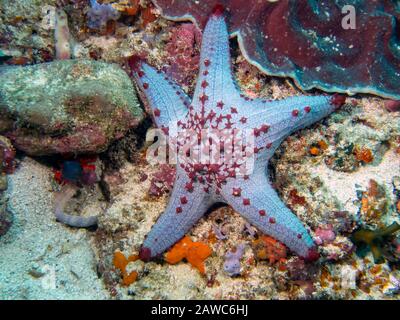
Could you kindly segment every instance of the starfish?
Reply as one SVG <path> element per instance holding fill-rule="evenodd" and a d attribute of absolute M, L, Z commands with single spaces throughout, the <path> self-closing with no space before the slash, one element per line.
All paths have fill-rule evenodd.
<path fill-rule="evenodd" d="M 271 101 L 250 98 L 241 93 L 235 81 L 231 68 L 229 38 L 222 6 L 216 6 L 211 15 L 204 30 L 200 58 L 200 67 L 198 79 L 192 101 L 178 85 L 164 74 L 139 59 L 132 59 L 130 64 L 141 95 L 152 114 L 156 125 L 180 148 L 186 150 L 183 157 L 178 157 L 176 178 L 167 208 L 152 228 L 141 247 L 139 255 L 144 262 L 160 255 L 185 235 L 214 203 L 221 202 L 229 205 L 262 232 L 271 236 L 282 242 L 299 256 L 311 261 L 318 259 L 318 250 L 308 231 L 294 213 L 290 211 L 280 199 L 268 178 L 267 165 L 274 152 L 284 139 L 295 131 L 304 128 L 329 115 L 344 103 L 344 96 L 300 96 L 278 101 Z M 216 133 L 223 141 L 216 142 L 209 137 L 208 148 L 219 151 L 208 158 L 208 162 L 198 156 L 205 150 L 195 143 L 205 140 L 201 136 L 205 131 Z M 227 151 L 237 137 L 246 141 L 245 146 L 235 150 L 241 156 L 233 157 Z M 189 152 L 184 147 L 189 140 L 193 150 Z M 183 140 L 176 138 L 185 131 Z M 248 165 L 248 159 L 253 159 L 253 165 Z"/>

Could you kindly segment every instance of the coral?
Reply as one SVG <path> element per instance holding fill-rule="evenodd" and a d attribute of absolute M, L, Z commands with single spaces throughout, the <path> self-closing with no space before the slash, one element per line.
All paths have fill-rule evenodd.
<path fill-rule="evenodd" d="M 211 248 L 207 244 L 200 242 L 193 242 L 187 235 L 178 242 L 166 253 L 165 257 L 165 261 L 171 264 L 176 264 L 184 259 L 185 259 L 195 268 L 202 274 L 205 274 L 205 269 L 204 262 L 212 253 Z"/>
<path fill-rule="evenodd" d="M 385 108 L 390 112 L 396 112 L 400 111 L 400 101 L 398 100 L 386 100 L 384 104 Z"/>
<path fill-rule="evenodd" d="M 92 163 L 97 160 L 93 157 L 81 157 L 78 159 L 71 159 L 63 161 L 61 165 L 61 170 L 55 170 L 54 177 L 55 181 L 63 185 L 60 191 L 56 193 L 55 200 L 55 214 L 57 221 L 61 222 L 72 227 L 83 228 L 96 226 L 98 222 L 97 216 L 83 217 L 66 214 L 63 210 L 71 198 L 75 195 L 79 188 L 85 185 L 88 186 L 92 185 L 98 181 L 96 170 L 96 166 Z"/>
<path fill-rule="evenodd" d="M 166 164 L 162 164 L 159 171 L 155 172 L 152 176 L 151 181 L 149 192 L 150 196 L 159 197 L 165 193 L 171 191 L 175 180 L 176 173 L 176 169 Z"/>
<path fill-rule="evenodd" d="M 373 162 L 374 158 L 371 150 L 365 147 L 359 148 L 360 147 L 355 147 L 354 150 L 355 158 L 359 161 L 365 163 L 369 163 Z"/>
<path fill-rule="evenodd" d="M 315 235 L 314 239 L 317 244 L 320 245 L 333 242 L 335 240 L 336 236 L 335 232 L 333 230 L 333 226 L 331 225 L 325 225 L 327 226 L 318 227 L 315 231 Z"/>
<path fill-rule="evenodd" d="M 119 19 L 120 15 L 119 11 L 110 4 L 100 4 L 95 0 L 90 0 L 91 7 L 87 14 L 88 20 L 88 26 L 93 29 L 100 29 L 106 26 L 108 21 L 114 21 Z"/>
<path fill-rule="evenodd" d="M 73 196 L 74 196 L 78 189 L 76 185 L 71 184 L 67 184 L 62 187 L 60 191 L 56 193 L 55 198 L 55 207 L 54 211 L 56 219 L 60 222 L 69 226 L 79 228 L 86 228 L 95 226 L 98 222 L 97 216 L 83 217 L 81 216 L 71 215 L 64 212 L 64 208 Z"/>
<path fill-rule="evenodd" d="M 92 157 L 80 157 L 77 159 L 65 160 L 61 165 L 61 170 L 55 170 L 54 179 L 60 184 L 71 183 L 81 185 L 92 185 L 99 181 L 96 172 L 96 166 L 92 163 L 97 160 Z"/>
<path fill-rule="evenodd" d="M 192 18 L 202 28 L 206 25 L 206 21 L 216 3 L 222 3 L 229 13 L 228 17 L 231 34 L 237 35 L 241 49 L 248 60 L 269 75 L 291 76 L 302 89 L 320 88 L 330 92 L 343 92 L 348 93 L 365 92 L 399 99 L 400 93 L 397 83 L 400 64 L 399 39 L 395 37 L 396 27 L 395 21 L 399 16 L 399 10 L 395 3 L 382 0 L 370 2 L 362 2 L 354 0 L 345 3 L 356 7 L 356 29 L 348 30 L 342 27 L 342 22 L 348 18 L 342 13 L 343 5 L 340 0 L 319 2 L 310 0 L 291 1 L 287 0 L 277 1 L 251 1 L 244 6 L 242 1 L 228 0 L 189 1 L 183 0 L 153 0 L 166 18 L 177 20 Z"/>
<path fill-rule="evenodd" d="M 269 181 L 265 168 L 267 162 L 284 139 L 293 132 L 317 122 L 338 109 L 346 98 L 338 96 L 306 96 L 292 97 L 285 100 L 269 102 L 263 99 L 253 99 L 246 96 L 238 90 L 232 76 L 227 27 L 222 13 L 215 12 L 211 17 L 204 32 L 201 53 L 201 65 L 192 104 L 182 89 L 160 71 L 155 70 L 137 57 L 130 59 L 132 73 L 140 88 L 147 107 L 151 110 L 156 124 L 173 141 L 173 147 L 184 146 L 178 150 L 177 176 L 169 204 L 146 238 L 140 252 L 141 259 L 147 260 L 162 253 L 187 233 L 213 203 L 224 202 L 229 204 L 263 232 L 270 235 L 287 244 L 290 249 L 306 259 L 311 260 L 319 259 L 315 244 L 304 225 L 283 203 Z M 213 138 L 202 136 L 202 129 L 213 129 L 218 137 L 219 154 L 228 158 L 220 164 L 212 159 L 205 164 L 196 157 L 201 155 L 196 151 L 189 160 L 190 154 L 184 147 L 197 136 L 200 149 L 202 139 L 209 142 Z M 228 141 L 241 143 L 242 148 L 233 156 Z M 244 135 L 246 131 L 254 135 L 255 143 L 251 145 Z M 254 159 L 254 171 L 246 167 L 246 160 Z"/>
<path fill-rule="evenodd" d="M 113 3 L 112 6 L 117 10 L 130 16 L 134 16 L 139 12 L 140 8 L 140 0 L 123 0 L 125 1 L 120 1 L 116 3 Z"/>
<path fill-rule="evenodd" d="M 290 280 L 295 281 L 303 281 L 314 280 L 317 275 L 318 271 L 318 266 L 314 264 L 308 264 L 302 259 L 297 258 L 299 257 L 293 257 L 287 262 L 286 266 L 288 274 Z"/>
<path fill-rule="evenodd" d="M 143 9 L 141 14 L 142 20 L 142 26 L 145 27 L 150 23 L 156 20 L 157 17 L 156 16 L 153 12 L 154 10 L 154 6 L 150 4 L 145 8 Z"/>
<path fill-rule="evenodd" d="M 12 58 L 13 57 L 6 54 L 1 50 L 0 51 L 0 63 L 2 63 Z"/>
<path fill-rule="evenodd" d="M 275 239 L 265 235 L 264 235 L 259 238 L 253 241 L 252 246 L 256 258 L 260 260 L 268 260 L 269 264 L 274 264 L 278 262 L 282 263 L 286 261 L 287 251 L 285 245 Z"/>
<path fill-rule="evenodd" d="M 66 14 L 62 9 L 57 9 L 55 16 L 55 38 L 56 44 L 55 42 L 56 59 L 61 60 L 71 59 L 71 50 L 70 37 L 70 33 L 68 25 L 68 19 Z"/>
<path fill-rule="evenodd" d="M 11 227 L 13 220 L 13 216 L 9 210 L 7 210 L 7 201 L 5 196 L 3 192 L 1 190 L 0 193 L 0 237 L 6 234 L 10 227 Z"/>
<path fill-rule="evenodd" d="M 244 253 L 245 249 L 245 245 L 243 244 L 239 244 L 234 248 L 226 253 L 224 262 L 223 266 L 224 270 L 229 276 L 233 276 L 240 275 L 241 271 L 241 266 L 240 261 Z"/>
<path fill-rule="evenodd" d="M 373 230 L 362 228 L 356 231 L 352 234 L 351 239 L 357 247 L 357 253 L 362 256 L 365 256 L 369 249 L 373 255 L 375 263 L 379 264 L 384 262 L 384 257 L 385 251 L 384 246 L 387 241 L 393 236 L 393 234 L 400 230 L 400 225 L 395 222 L 390 225 L 390 226 Z"/>
<path fill-rule="evenodd" d="M 14 146 L 30 155 L 43 155 L 72 153 L 77 154 L 85 154 L 98 153 L 104 151 L 112 141 L 119 139 L 132 127 L 136 127 L 143 118 L 143 112 L 136 97 L 134 88 L 128 76 L 119 66 L 102 62 L 81 60 L 61 60 L 54 62 L 22 67 L 6 67 L 0 75 L 0 111 L 3 118 L 11 120 L 2 127 L 0 122 L 0 130 L 12 141 Z"/>
<path fill-rule="evenodd" d="M 174 28 L 171 32 L 171 38 L 165 48 L 167 55 L 167 61 L 169 65 L 165 71 L 167 75 L 184 87 L 189 87 L 197 75 L 200 56 L 199 49 L 201 41 L 201 34 L 192 23 L 184 23 Z"/>
<path fill-rule="evenodd" d="M 395 195 L 396 199 L 395 198 L 396 204 L 396 209 L 399 214 L 400 214 L 400 176 L 394 176 L 392 180 L 393 187 L 393 191 Z"/>
<path fill-rule="evenodd" d="M 362 216 L 367 223 L 374 223 L 372 224 L 380 223 L 380 218 L 387 213 L 388 207 L 388 203 L 387 201 L 385 189 L 374 180 L 372 178 L 369 182 L 369 185 L 367 191 L 362 192 L 361 201 L 361 206 L 360 211 Z"/>
<path fill-rule="evenodd" d="M 127 271 L 127 265 L 131 262 L 138 260 L 138 256 L 136 255 L 132 255 L 127 258 L 125 256 L 122 252 L 116 251 L 113 258 L 113 263 L 114 267 L 120 270 L 122 277 L 122 283 L 124 286 L 128 286 L 136 281 L 138 274 L 135 270 L 129 273 Z"/>
<path fill-rule="evenodd" d="M 320 140 L 315 144 L 312 145 L 309 150 L 310 154 L 314 156 L 318 156 L 322 154 L 326 149 L 327 151 L 328 146 L 326 142 L 324 140 Z"/>
<path fill-rule="evenodd" d="M 12 145 L 10 141 L 6 138 L 2 136 L 0 136 L 0 176 L 4 173 L 9 174 L 13 172 L 15 168 L 15 161 L 14 161 L 16 154 L 15 150 Z"/>

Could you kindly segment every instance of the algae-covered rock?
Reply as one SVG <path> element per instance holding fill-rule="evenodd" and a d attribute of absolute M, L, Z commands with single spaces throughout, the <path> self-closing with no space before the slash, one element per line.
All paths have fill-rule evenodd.
<path fill-rule="evenodd" d="M 7 200 L 3 192 L 1 190 L 0 193 L 0 236 L 2 236 L 6 234 L 10 227 L 12 223 L 12 215 L 7 209 Z M 5 176 L 1 176 L 0 179 L 4 179 Z"/>
<path fill-rule="evenodd" d="M 143 112 L 139 105 L 134 88 L 127 74 L 117 65 L 95 61 L 73 60 L 65 60 L 31 66 L 3 68 L 0 72 L 0 111 L 2 115 L 0 123 L 0 131 L 12 140 L 15 147 L 31 155 L 46 155 L 58 153 L 95 153 L 104 151 L 111 142 L 123 136 L 129 128 L 135 127 L 143 117 Z"/>
<path fill-rule="evenodd" d="M 0 175 L 12 173 L 14 170 L 15 164 L 14 159 L 16 155 L 15 151 L 10 141 L 10 140 L 5 137 L 0 135 Z M 3 191 L 2 188 L 3 183 L 0 182 L 0 191 Z"/>

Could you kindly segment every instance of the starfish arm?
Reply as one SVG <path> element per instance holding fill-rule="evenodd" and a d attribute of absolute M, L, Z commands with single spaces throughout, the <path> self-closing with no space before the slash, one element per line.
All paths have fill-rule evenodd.
<path fill-rule="evenodd" d="M 305 128 L 322 119 L 335 111 L 342 102 L 338 103 L 336 97 L 322 96 L 300 96 L 274 102 L 265 102 L 261 100 L 248 101 L 248 115 L 246 115 L 246 123 L 239 125 L 245 134 L 254 134 L 254 143 L 257 153 L 255 158 L 257 163 L 262 164 L 270 158 L 271 158 L 276 149 L 286 137 L 298 130 Z"/>
<path fill-rule="evenodd" d="M 191 183 L 182 172 L 177 177 L 169 202 L 165 211 L 157 221 L 146 238 L 142 246 L 139 254 L 142 260 L 148 260 L 161 254 L 185 235 L 205 213 L 212 201 L 209 195 L 203 189 L 201 185 Z M 188 186 L 193 188 L 191 192 L 187 191 Z"/>
<path fill-rule="evenodd" d="M 146 106 L 151 109 L 155 122 L 158 127 L 169 127 L 170 123 L 175 123 L 179 120 L 184 118 L 188 111 L 188 107 L 190 103 L 190 99 L 182 89 L 162 72 L 157 70 L 143 62 L 139 62 L 133 71 L 133 75 L 140 89 L 141 95 L 144 99 Z"/>
<path fill-rule="evenodd" d="M 252 176 L 247 180 L 232 180 L 225 185 L 222 190 L 222 194 L 226 202 L 230 205 L 252 224 L 264 233 L 273 237 L 282 242 L 293 251 L 300 256 L 308 260 L 314 260 L 318 258 L 318 254 L 315 243 L 301 222 L 294 213 L 290 211 L 280 199 L 268 180 L 265 174 L 257 174 Z"/>
<path fill-rule="evenodd" d="M 214 12 L 210 17 L 204 30 L 203 34 L 200 58 L 200 66 L 199 75 L 194 95 L 193 102 L 197 104 L 200 99 L 207 109 L 215 108 L 217 103 L 231 97 L 235 93 L 239 96 L 232 73 L 231 68 L 229 38 L 227 27 L 224 16 L 221 12 Z M 206 100 L 202 101 L 204 96 Z"/>
<path fill-rule="evenodd" d="M 277 140 L 282 140 L 294 132 L 309 126 L 319 121 L 337 109 L 337 107 L 332 101 L 332 97 L 326 96 L 301 96 L 289 98 L 279 101 L 269 103 L 263 108 L 259 101 L 250 102 L 248 120 L 245 127 L 255 129 L 262 129 L 262 124 L 267 126 L 265 132 L 261 132 L 260 137 L 266 139 L 262 142 L 273 142 Z"/>

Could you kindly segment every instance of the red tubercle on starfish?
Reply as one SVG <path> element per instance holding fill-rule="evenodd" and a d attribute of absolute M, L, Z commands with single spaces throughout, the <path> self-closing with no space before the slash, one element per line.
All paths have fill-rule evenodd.
<path fill-rule="evenodd" d="M 297 238 L 300 239 L 302 239 L 302 235 L 301 234 L 297 234 Z"/>
<path fill-rule="evenodd" d="M 140 68 L 142 64 L 142 59 L 141 57 L 137 55 L 130 56 L 127 60 L 128 65 L 132 72 L 133 71 L 139 71 Z"/>
<path fill-rule="evenodd" d="M 223 108 L 224 104 L 222 101 L 218 101 L 220 102 L 217 102 L 217 107 L 221 109 Z"/>
<path fill-rule="evenodd" d="M 272 143 L 270 142 L 266 144 L 266 148 L 269 149 L 272 147 Z"/>
<path fill-rule="evenodd" d="M 211 63 L 211 61 L 207 59 L 205 60 L 204 61 L 204 65 L 207 67 L 209 67 Z"/>
<path fill-rule="evenodd" d="M 147 83 L 143 83 L 143 88 L 147 90 L 149 88 L 149 84 Z"/>
<path fill-rule="evenodd" d="M 306 106 L 304 109 L 305 112 L 308 113 L 311 111 L 311 107 L 310 106 Z"/>
<path fill-rule="evenodd" d="M 189 182 L 190 183 L 186 183 L 185 188 L 187 191 L 191 193 L 194 190 L 193 183 Z"/>
<path fill-rule="evenodd" d="M 331 99 L 330 101 L 331 105 L 332 105 L 336 108 L 340 108 L 344 103 L 345 105 L 346 100 L 346 96 L 338 94 L 334 94 Z"/>
<path fill-rule="evenodd" d="M 155 108 L 154 111 L 154 116 L 159 117 L 161 113 L 161 111 L 157 108 Z"/>
<path fill-rule="evenodd" d="M 231 107 L 231 113 L 233 114 L 237 114 L 238 113 L 237 108 L 233 107 Z"/>
<path fill-rule="evenodd" d="M 247 122 L 247 118 L 246 117 L 242 117 L 240 120 L 241 123 L 244 124 Z"/>
<path fill-rule="evenodd" d="M 206 69 L 203 73 L 204 76 L 207 76 L 209 73 Z"/>
<path fill-rule="evenodd" d="M 183 205 L 188 203 L 187 197 L 183 196 L 180 198 L 181 205 L 182 203 Z"/>
<path fill-rule="evenodd" d="M 244 198 L 243 201 L 243 205 L 248 206 L 246 205 L 250 205 L 250 199 L 246 198 Z"/>
<path fill-rule="evenodd" d="M 201 84 L 202 89 L 203 88 L 206 88 L 208 86 L 208 82 L 205 80 L 203 80 Z"/>
<path fill-rule="evenodd" d="M 232 195 L 236 197 L 239 197 L 241 194 L 241 188 L 233 188 Z"/>
<path fill-rule="evenodd" d="M 208 96 L 204 94 L 198 99 L 203 103 L 201 104 L 206 104 L 204 103 L 208 100 Z"/>
<path fill-rule="evenodd" d="M 293 117 L 297 117 L 299 114 L 299 110 L 296 109 L 292 111 L 292 115 Z"/>
<path fill-rule="evenodd" d="M 139 72 L 138 70 L 138 75 L 140 78 L 144 76 L 145 74 L 141 69 Z"/>
<path fill-rule="evenodd" d="M 169 128 L 164 126 L 162 126 L 161 129 L 165 135 L 169 135 Z"/>
<path fill-rule="evenodd" d="M 259 210 L 259 215 L 261 216 L 265 216 L 266 215 L 266 211 L 264 210 Z"/>
<path fill-rule="evenodd" d="M 276 223 L 276 219 L 274 217 L 270 217 L 269 220 L 270 223 L 272 224 Z"/>
<path fill-rule="evenodd" d="M 222 16 L 225 10 L 224 6 L 221 4 L 216 4 L 213 9 L 212 12 L 213 15 L 218 16 Z"/>
<path fill-rule="evenodd" d="M 270 126 L 265 124 L 261 126 L 260 131 L 264 133 L 267 133 L 270 127 Z"/>
<path fill-rule="evenodd" d="M 182 212 L 182 207 L 178 206 L 176 209 L 176 213 L 178 214 Z"/>

